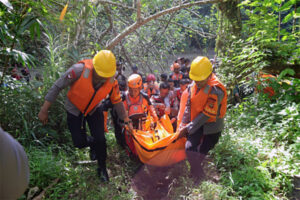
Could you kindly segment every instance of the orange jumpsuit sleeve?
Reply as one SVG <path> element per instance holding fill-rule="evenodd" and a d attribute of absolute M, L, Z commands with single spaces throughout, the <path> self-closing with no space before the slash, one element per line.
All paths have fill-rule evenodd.
<path fill-rule="evenodd" d="M 110 94 L 110 99 L 112 103 L 112 104 L 116 104 L 121 102 L 122 100 L 120 92 L 119 87 L 117 80 L 114 80 L 114 82 L 112 90 Z"/>
<path fill-rule="evenodd" d="M 177 119 L 178 119 L 177 122 L 177 127 L 178 125 L 178 128 L 181 123 L 185 110 L 188 99 L 189 93 L 187 89 L 182 93 L 182 94 L 180 102 L 180 105 L 178 114 Z"/>

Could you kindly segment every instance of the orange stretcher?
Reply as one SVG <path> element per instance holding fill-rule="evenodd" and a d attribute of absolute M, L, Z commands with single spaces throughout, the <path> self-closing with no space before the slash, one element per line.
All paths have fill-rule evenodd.
<path fill-rule="evenodd" d="M 185 151 L 185 146 L 186 138 L 177 139 L 179 132 L 173 133 L 173 128 L 170 120 L 168 116 L 163 116 L 156 124 L 156 128 L 151 128 L 151 124 L 153 124 L 153 120 L 152 117 L 148 116 L 147 119 L 143 125 L 143 130 L 134 129 L 133 133 L 129 136 L 127 135 L 126 143 L 131 139 L 131 147 L 132 152 L 138 156 L 141 162 L 151 165 L 156 166 L 166 166 L 171 165 L 184 160 L 186 156 Z M 133 145 L 135 149 L 132 149 Z"/>

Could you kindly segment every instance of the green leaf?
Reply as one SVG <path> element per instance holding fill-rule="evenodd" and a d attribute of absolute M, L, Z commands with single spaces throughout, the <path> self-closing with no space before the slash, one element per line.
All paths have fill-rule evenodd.
<path fill-rule="evenodd" d="M 32 26 L 35 22 L 36 23 L 35 17 L 30 16 L 26 16 L 24 20 L 23 20 L 21 25 L 20 26 L 19 31 L 18 29 L 18 34 L 24 33 L 23 32 L 31 27 L 31 24 Z"/>
<path fill-rule="evenodd" d="M 293 12 L 289 13 L 282 21 L 282 23 L 286 23 L 290 21 L 293 17 Z"/>
<path fill-rule="evenodd" d="M 287 37 L 286 35 L 282 37 L 282 41 L 284 41 L 288 39 L 288 35 Z"/>
<path fill-rule="evenodd" d="M 281 0 L 275 0 L 276 3 L 279 4 L 283 1 Z"/>
<path fill-rule="evenodd" d="M 288 10 L 292 7 L 293 3 L 292 1 L 287 1 L 289 2 L 284 3 L 282 7 L 280 7 L 279 11 L 284 11 Z"/>
<path fill-rule="evenodd" d="M 288 68 L 286 69 L 285 69 L 282 71 L 278 77 L 278 80 L 280 80 L 285 76 L 288 74 L 292 76 L 296 75 L 295 74 L 295 71 L 292 69 Z"/>
<path fill-rule="evenodd" d="M 7 0 L 0 0 L 0 2 L 4 4 L 5 6 L 11 10 L 13 10 L 13 8 L 9 1 Z"/>

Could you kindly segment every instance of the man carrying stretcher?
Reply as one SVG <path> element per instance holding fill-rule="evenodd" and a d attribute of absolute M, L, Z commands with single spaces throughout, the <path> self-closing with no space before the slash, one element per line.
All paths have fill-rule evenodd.
<path fill-rule="evenodd" d="M 189 76 L 193 82 L 183 93 L 181 99 L 178 117 L 179 131 L 180 129 L 179 137 L 187 136 L 187 140 L 185 147 L 187 158 L 191 166 L 191 174 L 197 184 L 203 176 L 202 163 L 207 154 L 215 145 L 218 141 L 224 126 L 224 117 L 226 113 L 227 105 L 227 93 L 225 87 L 214 74 L 212 65 L 208 58 L 199 56 L 193 60 L 189 74 Z"/>

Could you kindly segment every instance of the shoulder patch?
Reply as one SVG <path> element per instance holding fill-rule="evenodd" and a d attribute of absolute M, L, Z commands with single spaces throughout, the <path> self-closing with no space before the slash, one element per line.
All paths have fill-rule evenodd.
<path fill-rule="evenodd" d="M 84 78 L 88 78 L 88 77 L 90 73 L 90 69 L 86 68 L 85 67 L 83 74 L 84 72 L 83 77 Z"/>
<path fill-rule="evenodd" d="M 208 94 L 210 87 L 209 85 L 206 85 L 204 89 L 204 93 L 207 94 Z"/>

